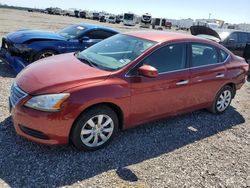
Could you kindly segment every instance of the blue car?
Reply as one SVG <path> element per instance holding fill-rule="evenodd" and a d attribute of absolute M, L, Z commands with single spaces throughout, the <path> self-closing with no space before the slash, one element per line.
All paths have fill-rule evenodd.
<path fill-rule="evenodd" d="M 15 32 L 7 34 L 2 40 L 2 45 L 0 53 L 0 57 L 8 62 L 18 74 L 24 67 L 33 62 L 40 59 L 58 54 L 72 52 L 81 51 L 98 42 L 104 39 L 114 35 L 118 33 L 118 32 L 112 29 L 101 26 L 86 24 L 76 24 L 67 27 L 59 32 L 48 32 L 44 31 L 32 30 L 27 29 L 19 30 Z"/>

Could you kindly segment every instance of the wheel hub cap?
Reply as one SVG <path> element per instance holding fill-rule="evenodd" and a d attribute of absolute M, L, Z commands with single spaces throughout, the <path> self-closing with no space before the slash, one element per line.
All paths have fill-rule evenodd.
<path fill-rule="evenodd" d="M 225 110 L 229 105 L 231 101 L 231 92 L 228 90 L 226 90 L 222 92 L 218 99 L 216 104 L 217 110 L 221 112 Z"/>
<path fill-rule="evenodd" d="M 98 115 L 91 118 L 86 122 L 82 128 L 81 133 L 81 139 L 84 144 L 90 147 L 96 147 L 101 145 L 108 141 L 112 134 L 114 129 L 114 123 L 112 119 L 109 116 L 105 115 Z"/>

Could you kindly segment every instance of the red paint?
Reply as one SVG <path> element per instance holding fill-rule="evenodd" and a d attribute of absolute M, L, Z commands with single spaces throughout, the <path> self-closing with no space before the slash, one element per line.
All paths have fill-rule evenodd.
<path fill-rule="evenodd" d="M 157 77 L 158 75 L 158 70 L 155 68 L 149 65 L 145 65 L 141 66 L 138 70 L 139 74 L 146 77 L 153 78 Z"/>
<path fill-rule="evenodd" d="M 12 111 L 12 115 L 15 128 L 18 134 L 33 141 L 45 144 L 64 144 L 68 143 L 70 131 L 77 117 L 86 109 L 96 104 L 103 103 L 107 103 L 115 105 L 121 110 L 123 118 L 123 129 L 130 128 L 142 123 L 157 119 L 182 113 L 208 107 L 212 102 L 217 92 L 225 85 L 231 83 L 238 89 L 243 85 L 248 67 L 244 60 L 237 57 L 220 45 L 209 41 L 188 35 L 163 32 L 148 32 L 130 32 L 129 35 L 152 40 L 158 42 L 157 44 L 128 65 L 120 70 L 115 72 L 109 72 L 93 68 L 77 60 L 72 53 L 51 57 L 32 64 L 19 74 L 16 80 L 18 86 L 31 95 L 66 92 L 70 93 L 70 97 L 64 102 L 61 111 L 52 113 L 46 112 L 42 112 L 22 106 L 32 96 L 29 96 L 20 101 Z M 201 42 L 211 44 L 223 49 L 232 57 L 224 64 L 192 69 L 187 69 L 180 71 L 161 74 L 154 78 L 149 78 L 141 76 L 135 77 L 129 77 L 125 76 L 127 72 L 145 57 L 156 49 L 167 43 L 176 42 Z M 30 128 L 44 133 L 49 136 L 49 140 L 44 140 L 29 136 L 24 133 L 20 130 L 19 125 L 23 125 Z M 185 85 L 175 85 L 182 80 L 189 80 L 189 83 Z M 226 78 L 214 78 L 219 73 L 224 73 Z M 143 71 L 150 70 L 147 66 Z"/>

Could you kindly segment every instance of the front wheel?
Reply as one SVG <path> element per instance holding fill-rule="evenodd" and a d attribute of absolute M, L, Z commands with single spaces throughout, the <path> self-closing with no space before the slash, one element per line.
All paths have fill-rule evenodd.
<path fill-rule="evenodd" d="M 227 85 L 220 90 L 216 96 L 216 97 L 212 105 L 209 109 L 212 113 L 217 114 L 221 114 L 225 112 L 228 107 L 229 107 L 233 97 L 233 88 Z"/>
<path fill-rule="evenodd" d="M 38 61 L 37 60 L 45 58 L 56 55 L 57 53 L 53 50 L 43 50 L 39 52 L 34 56 L 34 61 Z"/>
<path fill-rule="evenodd" d="M 76 148 L 80 149 L 78 150 L 93 151 L 99 149 L 103 147 L 109 143 L 117 131 L 118 127 L 118 119 L 116 113 L 110 108 L 106 106 L 97 106 L 87 111 L 80 116 L 74 125 L 71 135 L 71 139 Z"/>

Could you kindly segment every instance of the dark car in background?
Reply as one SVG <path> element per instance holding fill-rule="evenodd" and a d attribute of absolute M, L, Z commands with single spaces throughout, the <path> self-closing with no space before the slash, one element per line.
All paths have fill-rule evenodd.
<path fill-rule="evenodd" d="M 53 32 L 34 30 L 25 29 L 14 32 L 8 34 L 2 38 L 2 45 L 0 53 L 0 57 L 5 60 L 11 65 L 16 72 L 20 72 L 24 67 L 33 62 L 40 59 L 58 54 L 72 52 L 81 51 L 104 39 L 105 39 L 118 33 L 118 32 L 112 29 L 101 26 L 88 24 L 75 24 L 67 27 L 58 32 Z"/>
<path fill-rule="evenodd" d="M 205 37 L 220 43 L 221 44 L 231 51 L 236 55 L 243 57 L 243 56 L 248 57 L 246 60 L 249 61 L 249 53 L 247 56 L 246 51 L 244 55 L 244 51 L 246 50 L 246 44 L 249 43 L 250 43 L 250 32 L 247 32 L 235 30 L 231 30 L 227 29 L 228 30 L 222 29 L 214 30 L 210 28 L 203 26 L 192 26 L 190 29 L 192 35 L 198 36 Z"/>

